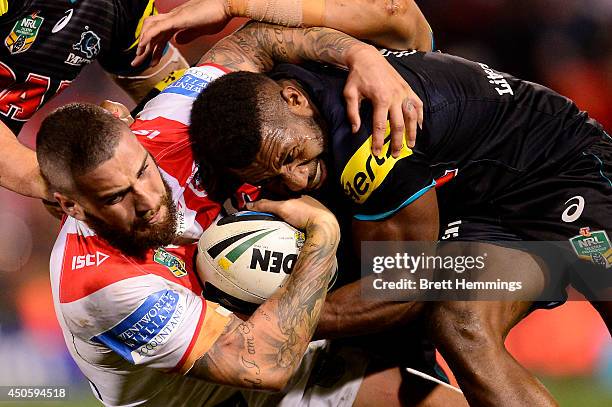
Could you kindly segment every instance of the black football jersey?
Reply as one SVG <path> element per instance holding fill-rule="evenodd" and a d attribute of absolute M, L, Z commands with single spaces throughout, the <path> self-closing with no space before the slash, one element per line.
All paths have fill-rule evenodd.
<path fill-rule="evenodd" d="M 43 104 L 70 84 L 84 66 L 97 59 L 106 70 L 118 74 L 133 74 L 143 69 L 134 69 L 129 65 L 134 56 L 140 29 L 144 18 L 155 13 L 154 0 L 22 0 L 9 2 L 8 11 L 0 17 L 0 118 L 16 135 L 22 126 Z"/>
<path fill-rule="evenodd" d="M 341 187 L 345 199 L 350 201 L 353 217 L 359 220 L 381 220 L 391 216 L 436 186 L 441 213 L 455 206 L 468 207 L 493 201 L 523 184 L 550 174 L 574 153 L 581 151 L 601 137 L 601 126 L 577 108 L 572 101 L 543 86 L 521 80 L 483 64 L 440 53 L 423 53 L 411 51 L 388 52 L 384 55 L 424 102 L 424 124 L 413 150 L 404 145 L 399 159 L 391 158 L 389 128 L 381 156 L 376 157 L 371 154 L 371 106 L 364 102 L 361 111 L 362 125 L 357 135 L 353 134 L 347 119 L 343 93 L 347 72 L 332 67 L 281 65 L 270 75 L 274 78 L 296 78 L 313 99 L 328 126 L 329 182 Z"/>

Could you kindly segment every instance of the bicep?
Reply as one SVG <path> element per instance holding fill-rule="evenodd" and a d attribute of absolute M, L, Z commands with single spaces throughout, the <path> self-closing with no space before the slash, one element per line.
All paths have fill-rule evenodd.
<path fill-rule="evenodd" d="M 354 243 L 358 244 L 362 241 L 434 241 L 438 240 L 439 226 L 439 215 L 435 188 L 431 188 L 413 202 L 398 211 L 391 217 L 381 221 L 353 220 L 353 237 Z"/>
<path fill-rule="evenodd" d="M 271 57 L 265 53 L 264 49 L 258 45 L 256 34 L 266 30 L 271 31 L 272 27 L 261 23 L 249 22 L 233 33 L 224 38 L 219 41 L 200 59 L 199 64 L 212 63 L 220 65 L 231 71 L 263 72 L 272 68 L 273 61 Z"/>

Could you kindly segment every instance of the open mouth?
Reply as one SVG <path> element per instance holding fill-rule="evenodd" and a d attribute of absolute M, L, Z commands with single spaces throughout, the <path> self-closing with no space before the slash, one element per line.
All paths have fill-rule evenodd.
<path fill-rule="evenodd" d="M 316 172 L 314 178 L 310 184 L 310 188 L 308 189 L 316 189 L 320 188 L 323 184 L 327 176 L 327 170 L 325 164 L 320 158 L 317 162 Z"/>

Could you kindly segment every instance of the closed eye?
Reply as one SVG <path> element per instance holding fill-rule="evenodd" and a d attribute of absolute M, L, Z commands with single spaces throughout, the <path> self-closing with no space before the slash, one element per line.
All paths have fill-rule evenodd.
<path fill-rule="evenodd" d="M 283 165 L 287 165 L 292 163 L 295 159 L 293 155 L 293 153 L 291 153 L 287 155 L 283 162 Z"/>
<path fill-rule="evenodd" d="M 146 172 L 149 167 L 149 165 L 148 163 L 142 167 L 137 174 L 137 178 L 141 178 Z"/>

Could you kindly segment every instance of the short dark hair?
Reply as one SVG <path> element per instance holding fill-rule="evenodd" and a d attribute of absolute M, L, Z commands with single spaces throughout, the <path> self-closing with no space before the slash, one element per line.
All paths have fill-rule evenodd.
<path fill-rule="evenodd" d="M 74 188 L 74 174 L 83 174 L 98 166 L 112 157 L 125 126 L 120 120 L 101 107 L 92 104 L 74 103 L 66 105 L 55 110 L 44 119 L 37 134 L 37 157 L 42 175 L 52 188 L 61 192 L 68 192 Z"/>
<path fill-rule="evenodd" d="M 283 113 L 277 109 L 282 108 L 280 91 L 276 93 L 270 85 L 276 83 L 265 75 L 248 72 L 234 72 L 213 81 L 199 96 L 194 103 L 191 114 L 190 135 L 195 160 L 199 166 L 200 179 L 211 198 L 220 201 L 227 199 L 240 186 L 241 181 L 229 170 L 245 168 L 252 163 L 261 147 L 262 131 L 265 121 L 272 118 L 279 119 Z"/>

